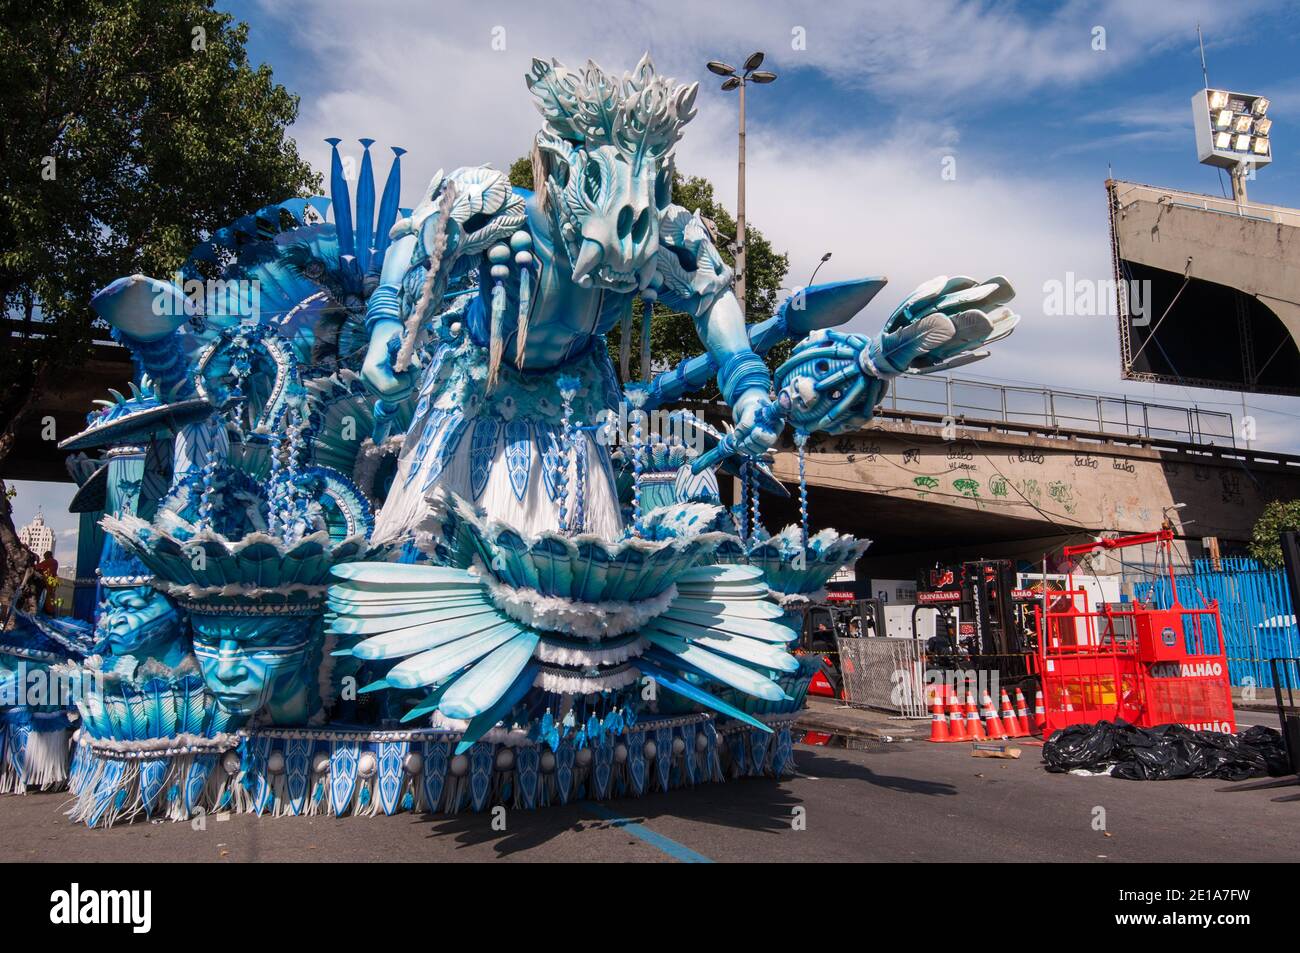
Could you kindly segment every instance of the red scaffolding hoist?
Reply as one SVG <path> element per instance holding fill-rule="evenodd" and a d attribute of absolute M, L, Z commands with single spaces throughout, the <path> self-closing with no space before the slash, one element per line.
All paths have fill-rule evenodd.
<path fill-rule="evenodd" d="M 1076 587 L 1072 568 L 1066 590 L 1045 593 L 1035 612 L 1039 641 L 1038 666 L 1044 693 L 1047 722 L 1045 735 L 1070 725 L 1121 719 L 1145 728 L 1174 722 L 1196 730 L 1235 732 L 1235 721 L 1217 601 L 1204 601 L 1202 609 L 1181 606 L 1173 571 L 1172 530 L 1165 530 L 1064 548 L 1065 557 L 1080 557 L 1098 549 L 1113 550 L 1156 543 L 1166 562 L 1173 605 L 1165 610 L 1137 602 L 1088 606 L 1088 592 Z"/>

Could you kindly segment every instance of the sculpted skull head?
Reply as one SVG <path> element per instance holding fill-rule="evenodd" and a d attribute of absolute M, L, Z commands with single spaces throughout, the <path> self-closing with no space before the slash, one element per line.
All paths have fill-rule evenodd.
<path fill-rule="evenodd" d="M 581 72 L 535 60 L 527 81 L 547 122 L 536 142 L 544 185 L 544 204 L 572 267 L 572 279 L 577 285 L 629 292 L 645 287 L 653 276 L 659 241 L 659 217 L 671 200 L 672 150 L 685 123 L 694 115 L 693 102 L 698 86 L 679 86 L 657 74 L 645 56 L 635 70 L 619 79 L 608 75 L 591 62 Z"/>

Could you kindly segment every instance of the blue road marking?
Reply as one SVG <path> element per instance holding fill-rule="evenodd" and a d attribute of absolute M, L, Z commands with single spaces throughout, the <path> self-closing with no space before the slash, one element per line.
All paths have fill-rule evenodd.
<path fill-rule="evenodd" d="M 588 807 L 595 813 L 606 819 L 615 826 L 637 837 L 680 862 L 687 863 L 714 863 L 711 859 L 683 845 L 640 824 L 620 815 L 597 803 L 589 803 Z"/>

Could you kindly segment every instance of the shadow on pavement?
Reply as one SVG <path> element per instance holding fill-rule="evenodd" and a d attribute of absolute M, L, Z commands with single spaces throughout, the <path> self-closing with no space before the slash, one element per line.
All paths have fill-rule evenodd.
<path fill-rule="evenodd" d="M 593 830 L 616 830 L 630 823 L 652 825 L 659 819 L 681 819 L 733 829 L 756 831 L 789 831 L 792 808 L 801 802 L 773 779 L 750 778 L 666 792 L 658 791 L 638 797 L 611 798 L 595 803 L 618 816 L 614 819 L 596 815 L 592 803 L 583 801 L 529 811 L 515 810 L 508 812 L 507 831 L 493 830 L 486 815 L 469 813 L 446 817 L 421 816 L 413 822 L 429 826 L 429 838 L 453 838 L 460 847 L 490 844 L 499 858 L 534 849 L 564 835 Z"/>
<path fill-rule="evenodd" d="M 861 781 L 890 790 L 932 796 L 952 796 L 958 793 L 957 788 L 946 782 L 877 773 L 866 765 L 802 749 L 796 754 L 796 763 L 801 774 L 828 779 Z"/>
<path fill-rule="evenodd" d="M 598 813 L 591 802 L 582 801 L 530 811 L 512 810 L 507 815 L 507 831 L 493 830 L 487 814 L 465 813 L 449 817 L 424 815 L 412 819 L 412 823 L 427 826 L 429 838 L 452 838 L 460 848 L 490 845 L 499 858 L 538 848 L 562 836 L 586 832 L 618 830 L 630 823 L 647 825 L 662 835 L 666 827 L 655 822 L 680 820 L 732 830 L 778 833 L 790 831 L 792 810 L 804 802 L 789 789 L 789 782 L 778 782 L 769 778 L 747 778 L 667 792 L 656 791 L 640 797 L 611 798 L 596 803 L 604 810 Z M 796 751 L 796 764 L 800 775 L 837 780 L 859 781 L 888 790 L 928 796 L 953 796 L 959 792 L 952 784 L 874 772 L 868 767 L 821 752 L 801 748 Z M 612 813 L 618 817 L 597 816 Z"/>

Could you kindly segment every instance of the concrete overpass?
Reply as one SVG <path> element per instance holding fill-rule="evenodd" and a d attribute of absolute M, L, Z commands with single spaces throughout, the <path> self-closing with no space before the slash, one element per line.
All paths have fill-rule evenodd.
<path fill-rule="evenodd" d="M 1113 260 L 1117 285 L 1117 313 L 1123 375 L 1128 379 L 1300 396 L 1300 233 L 1300 211 L 1280 206 L 1251 203 L 1136 183 L 1107 180 Z M 1127 282 L 1147 283 L 1149 313 L 1137 321 L 1128 312 Z"/>
<path fill-rule="evenodd" d="M 1129 413 L 1138 420 L 1177 410 L 1190 424 L 1182 434 L 1170 427 L 1110 426 L 1103 408 L 1094 427 L 1069 426 L 1047 414 L 1038 423 L 978 416 L 911 409 L 896 397 L 867 428 L 852 434 L 811 439 L 806 462 L 813 526 L 832 526 L 876 541 L 858 566 L 860 575 L 906 579 L 923 566 L 985 556 L 1036 560 L 1066 544 L 1109 532 L 1124 534 L 1158 529 L 1166 508 L 1181 502 L 1187 506 L 1169 513 L 1186 555 L 1201 555 L 1203 537 L 1217 537 L 1224 553 L 1245 547 L 1255 520 L 1269 500 L 1300 498 L 1300 457 L 1235 447 L 1229 415 L 1127 401 Z M 787 438 L 776 455 L 774 472 L 793 492 L 798 484 L 797 454 Z M 797 502 L 763 499 L 764 517 L 770 527 L 797 521 Z M 1043 391 L 1049 405 L 1064 395 Z"/>

